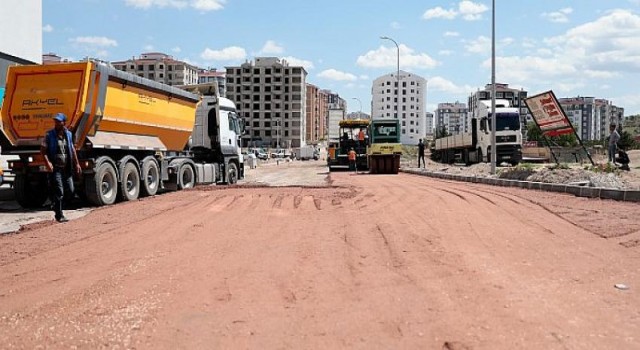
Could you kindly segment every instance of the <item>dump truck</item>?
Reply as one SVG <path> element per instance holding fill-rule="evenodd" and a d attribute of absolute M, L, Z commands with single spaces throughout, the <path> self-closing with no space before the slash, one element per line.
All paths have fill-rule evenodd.
<path fill-rule="evenodd" d="M 14 186 L 16 201 L 25 208 L 35 208 L 43 206 L 47 199 L 47 170 L 39 149 L 46 131 L 53 127 L 52 117 L 60 111 L 67 116 L 67 127 L 72 133 L 83 173 L 75 179 L 78 194 L 92 204 L 98 206 L 113 204 L 117 200 L 130 201 L 142 196 L 153 196 L 161 189 L 178 190 L 193 187 L 198 184 L 234 183 L 245 174 L 238 140 L 245 124 L 237 116 L 235 106 L 229 99 L 219 97 L 215 85 L 204 85 L 181 88 L 166 85 L 118 70 L 104 63 L 93 61 L 79 63 L 15 66 L 8 69 L 4 104 L 1 112 L 2 122 L 1 146 L 3 154 L 20 156 L 8 165 L 15 175 Z"/>
<path fill-rule="evenodd" d="M 492 127 L 491 100 L 479 100 L 478 107 L 471 118 L 470 131 L 436 139 L 431 150 L 431 158 L 435 161 L 451 164 L 455 162 L 464 163 L 468 165 L 483 162 L 491 162 L 491 133 Z M 518 108 L 510 107 L 508 100 L 496 99 L 496 141 L 497 165 L 505 161 L 516 166 L 522 159 L 522 135 L 520 129 L 520 116 Z"/>
<path fill-rule="evenodd" d="M 400 160 L 402 153 L 402 146 L 400 142 L 400 122 L 396 119 L 372 119 L 369 128 L 369 145 L 367 153 L 370 173 L 375 174 L 398 174 L 400 166 Z"/>

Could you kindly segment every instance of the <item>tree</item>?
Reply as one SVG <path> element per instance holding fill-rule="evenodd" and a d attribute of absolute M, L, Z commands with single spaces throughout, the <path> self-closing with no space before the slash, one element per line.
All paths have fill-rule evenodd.
<path fill-rule="evenodd" d="M 436 135 L 435 137 L 436 139 L 446 137 L 450 135 L 447 130 L 445 126 L 446 125 L 441 125 L 436 131 Z"/>
<path fill-rule="evenodd" d="M 554 144 L 565 147 L 572 147 L 578 145 L 577 137 L 576 137 L 575 133 L 571 133 L 558 136 L 548 137 L 549 143 Z M 527 141 L 544 141 L 543 135 L 540 129 L 534 122 L 527 123 Z"/>
<path fill-rule="evenodd" d="M 629 132 L 623 131 L 622 131 L 618 145 L 621 148 L 625 150 L 634 149 L 638 148 L 638 144 L 637 143 Z"/>

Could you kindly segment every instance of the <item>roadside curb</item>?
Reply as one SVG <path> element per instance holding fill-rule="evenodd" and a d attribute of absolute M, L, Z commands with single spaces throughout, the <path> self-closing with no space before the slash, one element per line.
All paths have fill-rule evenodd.
<path fill-rule="evenodd" d="M 400 171 L 410 174 L 432 177 L 442 179 L 492 185 L 506 187 L 517 187 L 519 188 L 571 194 L 580 197 L 590 198 L 609 199 L 620 201 L 635 202 L 640 202 L 640 191 L 636 190 L 620 190 L 607 188 L 579 186 L 553 183 L 547 183 L 506 179 L 492 178 L 481 176 L 460 175 L 422 170 L 404 169 L 401 168 Z"/>

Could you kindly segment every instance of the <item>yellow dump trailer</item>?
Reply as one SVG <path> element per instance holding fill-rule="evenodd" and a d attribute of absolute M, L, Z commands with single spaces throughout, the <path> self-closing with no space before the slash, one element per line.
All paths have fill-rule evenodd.
<path fill-rule="evenodd" d="M 67 128 L 72 132 L 83 170 L 79 189 L 94 205 L 112 204 L 118 195 L 126 201 L 142 195 L 152 195 L 175 173 L 175 185 L 181 187 L 195 184 L 189 177 L 196 179 L 197 168 L 192 157 L 185 153 L 196 122 L 196 111 L 203 96 L 126 73 L 102 63 L 89 61 L 81 63 L 19 66 L 11 67 L 8 72 L 4 104 L 2 110 L 3 154 L 19 154 L 21 159 L 10 164 L 16 175 L 15 186 L 17 199 L 24 207 L 38 207 L 46 201 L 46 171 L 39 149 L 47 130 L 53 127 L 52 117 L 60 111 L 67 116 Z"/>

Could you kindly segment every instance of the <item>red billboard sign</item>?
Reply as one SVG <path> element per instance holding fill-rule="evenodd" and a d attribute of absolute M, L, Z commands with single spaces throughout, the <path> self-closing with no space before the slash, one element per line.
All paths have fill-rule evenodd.
<path fill-rule="evenodd" d="M 574 133 L 574 130 L 570 122 L 552 91 L 548 91 L 525 99 L 525 102 L 534 120 L 545 136 L 556 136 L 558 135 Z"/>

